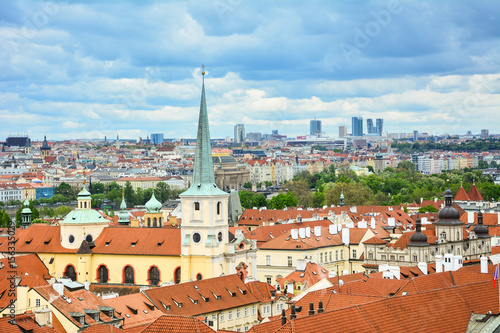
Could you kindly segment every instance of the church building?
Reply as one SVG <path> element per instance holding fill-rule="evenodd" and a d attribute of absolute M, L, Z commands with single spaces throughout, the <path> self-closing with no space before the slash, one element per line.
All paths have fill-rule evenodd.
<path fill-rule="evenodd" d="M 58 277 L 66 276 L 75 281 L 96 284 L 158 285 L 191 281 L 238 273 L 242 277 L 256 277 L 256 242 L 245 238 L 241 233 L 232 234 L 229 230 L 228 211 L 228 200 L 229 194 L 219 189 L 215 183 L 204 82 L 204 71 L 203 79 L 193 181 L 191 187 L 181 195 L 182 222 L 179 228 L 163 225 L 161 209 L 162 205 L 153 195 L 146 205 L 145 226 L 141 228 L 131 228 L 123 199 L 117 226 L 109 226 L 109 221 L 96 210 L 91 209 L 91 195 L 84 186 L 78 196 L 78 206 L 61 221 L 59 226 L 50 226 L 43 224 L 36 224 L 16 231 L 16 251 L 18 255 L 36 253 L 46 265 L 51 275 Z M 4 256 L 8 256 L 8 241 L 0 241 L 0 252 Z"/>

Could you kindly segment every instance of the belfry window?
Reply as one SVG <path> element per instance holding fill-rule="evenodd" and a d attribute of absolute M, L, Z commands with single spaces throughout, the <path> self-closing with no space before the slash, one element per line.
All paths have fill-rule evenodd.
<path fill-rule="evenodd" d="M 194 209 L 195 211 L 199 211 L 200 209 L 200 203 L 199 202 L 195 202 L 194 205 Z"/>

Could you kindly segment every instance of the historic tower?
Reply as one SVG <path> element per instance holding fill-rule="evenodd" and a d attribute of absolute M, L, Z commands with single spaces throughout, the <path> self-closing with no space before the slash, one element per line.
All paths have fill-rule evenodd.
<path fill-rule="evenodd" d="M 226 272 L 226 264 L 224 257 L 225 245 L 228 241 L 228 194 L 217 187 L 215 181 L 206 102 L 205 96 L 204 79 L 205 72 L 203 71 L 202 91 L 194 166 L 194 173 L 191 187 L 180 195 L 182 207 L 181 242 L 182 246 L 181 275 L 182 281 L 201 279 L 205 275 L 216 277 Z"/>

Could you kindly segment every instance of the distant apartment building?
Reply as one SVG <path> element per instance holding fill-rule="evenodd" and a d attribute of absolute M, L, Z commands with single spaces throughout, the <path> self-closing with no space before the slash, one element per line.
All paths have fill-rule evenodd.
<path fill-rule="evenodd" d="M 363 136 L 363 118 L 361 117 L 352 117 L 352 136 Z"/>
<path fill-rule="evenodd" d="M 321 120 L 311 120 L 310 123 L 310 135 L 314 135 L 319 137 L 322 131 L 321 124 Z"/>
<path fill-rule="evenodd" d="M 236 124 L 234 127 L 234 142 L 237 143 L 244 143 L 245 141 L 245 133 L 244 124 Z"/>
<path fill-rule="evenodd" d="M 481 132 L 481 138 L 488 138 L 489 136 L 489 130 L 487 129 L 482 129 Z"/>
<path fill-rule="evenodd" d="M 339 127 L 339 138 L 343 138 L 347 136 L 347 126 L 343 125 L 342 125 L 340 126 Z"/>
<path fill-rule="evenodd" d="M 378 136 L 382 136 L 383 128 L 383 119 L 379 118 L 377 119 L 376 120 L 376 132 Z"/>
<path fill-rule="evenodd" d="M 413 140 L 416 141 L 418 140 L 419 136 L 419 134 L 417 130 L 414 130 L 413 133 Z"/>
<path fill-rule="evenodd" d="M 371 134 L 376 133 L 373 125 L 373 119 L 367 119 L 367 134 Z"/>
<path fill-rule="evenodd" d="M 258 142 L 262 141 L 262 134 L 259 132 L 254 132 L 250 133 L 247 133 L 246 136 L 246 140 L 250 141 L 254 141 Z"/>

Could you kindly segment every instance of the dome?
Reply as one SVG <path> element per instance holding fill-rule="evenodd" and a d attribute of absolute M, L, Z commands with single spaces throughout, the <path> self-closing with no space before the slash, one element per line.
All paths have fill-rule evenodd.
<path fill-rule="evenodd" d="M 88 191 L 84 186 L 81 191 L 78 194 L 78 198 L 80 199 L 89 198 L 91 195 L 90 191 L 89 193 Z"/>
<path fill-rule="evenodd" d="M 32 212 L 30 208 L 29 207 L 29 203 L 28 199 L 26 199 L 23 204 L 24 204 L 24 207 L 22 211 L 22 214 L 31 214 Z"/>
<path fill-rule="evenodd" d="M 162 207 L 162 204 L 155 198 L 154 191 L 153 191 L 151 199 L 145 204 L 145 206 L 148 212 L 159 212 Z"/>
<path fill-rule="evenodd" d="M 482 212 L 479 212 L 478 215 L 478 223 L 473 229 L 474 233 L 476 234 L 478 238 L 482 238 L 489 237 L 488 227 L 483 224 L 483 219 Z"/>
<path fill-rule="evenodd" d="M 410 241 L 409 245 L 412 246 L 426 246 L 428 245 L 427 240 L 427 236 L 423 233 L 421 231 L 421 221 L 419 217 L 417 217 L 416 222 L 416 232 L 410 237 Z"/>
<path fill-rule="evenodd" d="M 445 193 L 445 207 L 441 209 L 438 213 L 438 219 L 437 224 L 463 224 L 463 223 L 460 219 L 460 214 L 458 210 L 456 208 L 452 207 L 452 197 L 450 189 L 448 188 Z"/>

